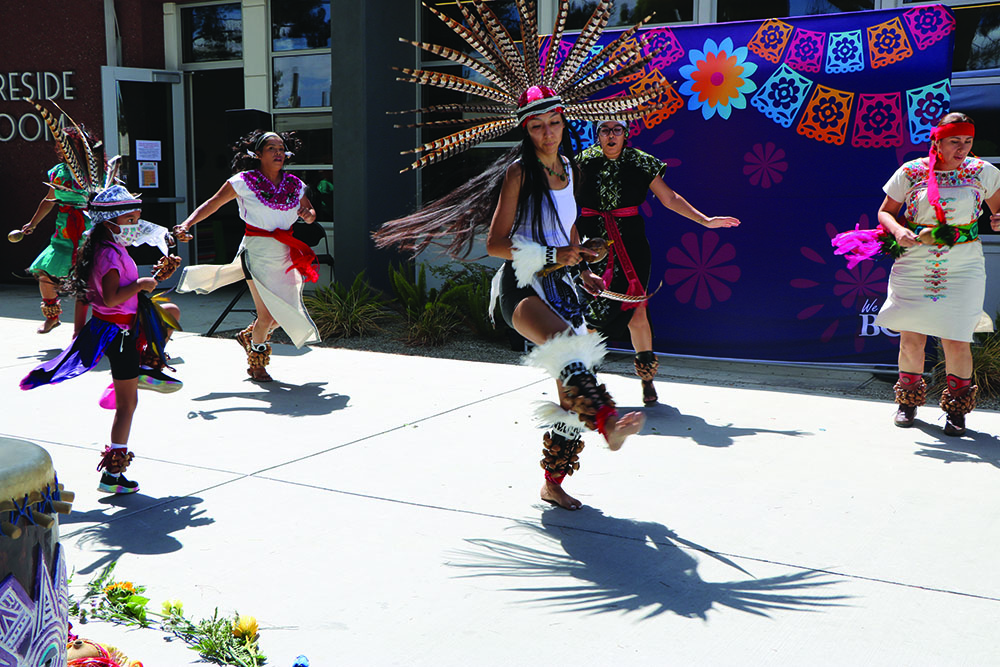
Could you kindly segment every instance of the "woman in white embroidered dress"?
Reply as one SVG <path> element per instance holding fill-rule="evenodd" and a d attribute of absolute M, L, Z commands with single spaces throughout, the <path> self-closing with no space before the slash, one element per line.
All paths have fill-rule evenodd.
<path fill-rule="evenodd" d="M 245 278 L 253 297 L 257 317 L 253 323 L 236 336 L 248 355 L 248 373 L 253 381 L 266 382 L 273 380 L 266 370 L 271 350 L 269 342 L 273 330 L 280 326 L 297 347 L 320 340 L 319 334 L 302 301 L 303 282 L 316 282 L 317 276 L 312 264 L 316 257 L 311 249 L 292 235 L 291 227 L 300 218 L 310 224 L 315 221 L 316 213 L 306 195 L 306 186 L 300 179 L 284 171 L 286 160 L 299 145 L 293 133 L 280 134 L 256 130 L 240 140 L 234 148 L 233 176 L 209 199 L 196 208 L 174 231 L 180 241 L 191 240 L 190 228 L 230 201 L 237 199 L 241 219 L 246 223 L 245 235 L 234 262 L 225 266 L 206 265 L 186 267 L 176 291 L 205 293 Z"/>
<path fill-rule="evenodd" d="M 559 405 L 549 404 L 535 414 L 551 427 L 543 439 L 544 482 L 540 494 L 543 500 L 574 511 L 582 504 L 563 490 L 562 481 L 579 467 L 578 456 L 583 447 L 580 435 L 583 426 L 601 432 L 612 450 L 618 450 L 628 436 L 640 432 L 645 417 L 636 411 L 620 417 L 604 385 L 598 385 L 593 372 L 604 354 L 603 340 L 595 333 L 586 333 L 583 305 L 575 281 L 579 265 L 595 254 L 582 246 L 574 224 L 577 211 L 574 196 L 574 163 L 559 151 L 571 152 L 569 133 L 560 98 L 547 87 L 531 87 L 520 99 L 518 116 L 523 132 L 520 160 L 508 167 L 487 237 L 488 254 L 507 260 L 498 275 L 500 309 L 507 323 L 536 346 L 525 361 L 548 371 L 557 381 Z M 561 266 L 542 275 L 540 269 Z"/>
<path fill-rule="evenodd" d="M 941 406 L 947 415 L 944 433 L 956 437 L 965 433 L 965 415 L 974 408 L 977 387 L 972 384 L 973 364 L 970 343 L 976 330 L 993 330 L 983 308 L 985 293 L 985 263 L 977 223 L 984 203 L 990 207 L 992 228 L 1000 232 L 1000 170 L 989 163 L 969 155 L 975 134 L 973 120 L 964 114 L 952 112 L 944 116 L 933 131 L 929 157 L 910 161 L 901 166 L 883 188 L 886 195 L 877 215 L 880 223 L 906 251 L 895 261 L 890 275 L 888 296 L 877 317 L 876 324 L 900 332 L 899 379 L 895 387 L 898 409 L 893 423 L 901 427 L 913 426 L 917 407 L 926 400 L 926 384 L 922 376 L 927 335 L 939 337 L 946 359 L 947 386 L 942 393 Z"/>

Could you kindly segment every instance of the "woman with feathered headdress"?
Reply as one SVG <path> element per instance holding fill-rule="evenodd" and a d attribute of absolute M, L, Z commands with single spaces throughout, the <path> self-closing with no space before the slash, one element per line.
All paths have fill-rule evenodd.
<path fill-rule="evenodd" d="M 60 324 L 61 307 L 58 291 L 59 284 L 67 277 L 74 262 L 84 233 L 91 228 L 91 222 L 85 211 L 92 193 L 88 183 L 78 181 L 80 172 L 72 170 L 64 157 L 57 165 L 48 171 L 49 190 L 39 203 L 33 216 L 20 230 L 25 235 L 31 234 L 52 210 L 56 209 L 55 228 L 48 244 L 26 270 L 37 278 L 42 299 L 41 310 L 45 321 L 36 329 L 39 334 L 47 333 Z M 102 143 L 91 135 L 80 125 L 57 129 L 56 153 L 62 158 L 70 150 L 78 161 L 90 151 L 103 166 Z M 87 305 L 77 300 L 74 317 L 74 337 L 78 334 L 86 319 Z"/>
<path fill-rule="evenodd" d="M 582 212 L 577 224 L 580 234 L 589 239 L 600 238 L 610 243 L 607 258 L 592 265 L 597 274 L 584 274 L 583 279 L 594 294 L 607 290 L 638 299 L 646 299 L 652 258 L 644 221 L 639 209 L 650 192 L 667 208 L 708 228 L 730 228 L 740 225 L 739 219 L 728 216 L 706 216 L 665 183 L 663 176 L 666 165 L 656 157 L 628 145 L 628 124 L 616 119 L 602 119 L 595 124 L 598 142 L 577 155 L 577 162 L 587 185 L 577 198 Z M 587 319 L 590 325 L 613 340 L 630 338 L 636 353 L 633 360 L 636 374 L 641 380 L 644 405 L 656 404 L 658 397 L 653 382 L 658 369 L 658 361 L 653 350 L 653 337 L 645 300 L 621 301 L 597 298 L 588 304 Z"/>
<path fill-rule="evenodd" d="M 449 74 L 403 68 L 403 80 L 471 94 L 489 100 L 484 104 L 446 104 L 414 110 L 420 113 L 467 112 L 475 115 L 463 119 L 416 122 L 415 127 L 468 122 L 479 124 L 417 147 L 418 158 L 408 167 L 415 169 L 444 160 L 479 143 L 515 130 L 521 144 L 470 182 L 411 215 L 385 223 L 374 235 L 379 247 L 398 246 L 418 253 L 432 244 L 444 245 L 455 258 L 467 256 L 477 235 L 486 228 L 488 254 L 506 261 L 494 281 L 494 293 L 506 322 L 535 345 L 525 362 L 545 370 L 557 380 L 559 404 L 542 404 L 535 416 L 550 429 L 543 437 L 543 500 L 571 510 L 582 506 L 561 487 L 565 477 L 578 469 L 584 427 L 601 432 L 612 450 L 620 449 L 626 438 L 640 431 L 645 419 L 640 413 L 617 414 L 614 401 L 593 374 L 605 351 L 602 338 L 586 331 L 580 288 L 575 281 L 583 262 L 600 255 L 594 249 L 582 246 L 574 224 L 577 212 L 573 186 L 579 182 L 572 159 L 569 119 L 591 121 L 601 118 L 633 119 L 661 106 L 656 102 L 668 83 L 637 94 L 591 100 L 590 96 L 641 69 L 657 52 L 643 39 L 631 40 L 645 20 L 602 49 L 594 48 L 611 15 L 613 2 L 602 0 L 565 56 L 559 62 L 560 46 L 569 8 L 568 0 L 561 0 L 548 50 L 542 59 L 535 5 L 528 0 L 516 0 L 521 26 L 521 50 L 486 3 L 475 1 L 476 15 L 459 1 L 466 25 L 430 9 L 482 58 L 440 45 L 412 42 L 415 46 L 457 63 L 486 80 L 487 84 Z"/>

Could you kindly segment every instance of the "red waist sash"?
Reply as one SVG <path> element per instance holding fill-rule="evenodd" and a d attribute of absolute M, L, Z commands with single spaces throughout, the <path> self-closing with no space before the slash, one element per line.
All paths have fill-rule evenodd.
<path fill-rule="evenodd" d="M 313 265 L 317 260 L 316 255 L 308 245 L 294 237 L 291 230 L 281 229 L 271 231 L 263 230 L 246 223 L 245 236 L 257 236 L 272 237 L 288 247 L 291 265 L 286 271 L 297 270 L 306 282 L 318 282 L 318 275 Z"/>
<path fill-rule="evenodd" d="M 612 243 L 609 248 L 607 265 L 602 277 L 606 290 L 610 285 L 614 272 L 615 258 L 617 254 L 628 283 L 626 294 L 630 296 L 640 296 L 645 294 L 645 290 L 635 271 L 621 237 L 616 218 L 630 217 L 639 215 L 638 207 L 628 207 L 620 208 L 609 211 L 599 211 L 585 207 L 581 209 L 581 217 L 602 217 L 608 236 Z M 639 307 L 645 307 L 645 302 L 619 304 L 623 311 Z"/>
<path fill-rule="evenodd" d="M 93 317 L 114 324 L 122 326 L 130 326 L 133 324 L 136 317 L 136 313 L 100 313 L 94 312 Z"/>
<path fill-rule="evenodd" d="M 73 247 L 71 263 L 75 264 L 78 246 L 86 227 L 86 219 L 83 213 L 82 209 L 69 205 L 60 204 L 57 212 L 66 214 L 67 218 L 64 233 L 65 237 L 72 242 Z"/>

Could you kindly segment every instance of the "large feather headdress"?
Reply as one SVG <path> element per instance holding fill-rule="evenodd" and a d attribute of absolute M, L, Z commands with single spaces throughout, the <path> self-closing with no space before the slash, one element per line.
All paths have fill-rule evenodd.
<path fill-rule="evenodd" d="M 486 103 L 440 104 L 398 113 L 464 113 L 476 114 L 475 117 L 446 120 L 421 120 L 405 127 L 418 127 L 475 124 L 406 152 L 420 156 L 403 172 L 439 162 L 483 142 L 500 136 L 519 125 L 519 104 L 538 96 L 527 96 L 529 89 L 540 89 L 559 97 L 564 115 L 569 119 L 589 121 L 614 119 L 628 122 L 661 107 L 656 101 L 669 86 L 666 82 L 640 93 L 594 100 L 591 96 L 635 73 L 659 53 L 644 38 L 636 41 L 630 38 L 653 17 L 647 17 L 598 52 L 595 47 L 612 14 L 614 0 L 601 0 L 564 58 L 556 64 L 569 10 L 569 0 L 560 0 L 555 23 L 544 60 L 541 53 L 535 0 L 516 0 L 521 32 L 521 49 L 494 13 L 483 0 L 456 0 L 466 24 L 461 24 L 430 6 L 424 5 L 477 53 L 479 58 L 448 47 L 405 39 L 400 40 L 467 68 L 488 82 L 479 83 L 468 78 L 433 71 L 395 68 L 405 75 L 396 80 L 448 89 L 483 98 Z"/>
<path fill-rule="evenodd" d="M 57 152 L 60 158 L 68 167 L 79 190 L 88 191 L 90 200 L 98 193 L 117 183 L 120 160 L 117 156 L 106 163 L 98 150 L 102 144 L 100 140 L 91 136 L 54 102 L 51 103 L 60 113 L 62 117 L 59 122 L 51 112 L 32 99 L 25 99 L 37 109 L 48 129 L 55 139 Z M 63 185 L 52 183 L 46 184 L 58 190 L 74 191 L 73 189 Z M 79 137 L 79 147 L 70 138 L 71 133 Z M 69 126 L 64 126 L 62 119 L 68 120 Z"/>

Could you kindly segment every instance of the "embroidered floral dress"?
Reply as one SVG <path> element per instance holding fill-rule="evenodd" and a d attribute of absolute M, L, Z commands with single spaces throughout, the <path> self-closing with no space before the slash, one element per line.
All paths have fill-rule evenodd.
<path fill-rule="evenodd" d="M 178 293 L 193 291 L 197 293 L 208 293 L 220 287 L 243 279 L 242 258 L 267 309 L 297 347 L 320 340 L 319 332 L 303 304 L 302 295 L 304 284 L 302 274 L 294 270 L 290 247 L 273 237 L 265 235 L 252 235 L 250 227 L 267 232 L 290 229 L 297 219 L 300 202 L 305 195 L 306 185 L 293 175 L 282 172 L 282 181 L 276 186 L 260 172 L 253 170 L 238 173 L 227 180 L 236 193 L 240 217 L 246 222 L 248 229 L 234 261 L 226 266 L 205 265 L 185 267 L 177 289 Z"/>
<path fill-rule="evenodd" d="M 78 189 L 69 169 L 65 164 L 61 163 L 48 171 L 49 182 L 58 185 L 73 188 L 72 192 L 55 188 L 56 209 L 55 230 L 48 245 L 33 262 L 27 270 L 32 273 L 46 275 L 56 278 L 65 278 L 69 273 L 77 248 L 80 244 L 83 233 L 92 227 L 91 221 L 84 213 L 89 198 L 86 191 Z"/>
<path fill-rule="evenodd" d="M 984 201 L 1000 189 L 1000 170 L 988 163 L 969 156 L 956 170 L 935 172 L 942 202 L 949 223 L 960 231 L 959 241 L 953 247 L 922 245 L 911 247 L 895 261 L 890 275 L 887 299 L 876 319 L 876 324 L 897 331 L 908 331 L 971 343 L 975 330 L 992 330 L 989 319 L 982 310 L 985 294 L 985 264 L 977 223 Z M 903 221 L 915 233 L 937 224 L 935 213 L 927 198 L 926 188 L 928 168 L 926 157 L 903 164 L 882 189 L 890 198 L 904 204 Z"/>
<path fill-rule="evenodd" d="M 578 200 L 581 208 L 604 212 L 640 206 L 646 200 L 651 182 L 665 170 L 665 165 L 656 157 L 631 147 L 624 148 L 620 156 L 614 160 L 607 159 L 599 145 L 583 150 L 576 158 L 583 176 Z M 651 263 L 651 250 L 645 231 L 644 219 L 636 211 L 635 215 L 615 217 L 627 257 L 631 263 L 644 291 L 648 286 Z M 587 313 L 588 323 L 610 337 L 616 338 L 627 336 L 627 325 L 632 316 L 632 310 L 622 310 L 622 303 L 606 299 L 591 300 Z M 602 238 L 611 241 L 603 217 L 582 215 L 576 222 L 581 238 Z M 628 281 L 620 256 L 616 255 L 611 279 L 607 288 L 614 292 L 627 293 Z M 599 275 L 604 275 L 609 260 L 591 265 L 592 270 Z"/>

